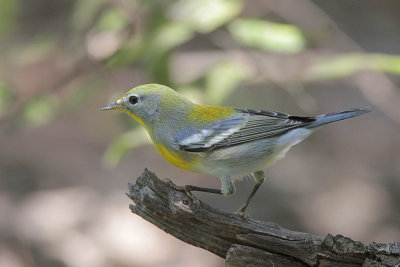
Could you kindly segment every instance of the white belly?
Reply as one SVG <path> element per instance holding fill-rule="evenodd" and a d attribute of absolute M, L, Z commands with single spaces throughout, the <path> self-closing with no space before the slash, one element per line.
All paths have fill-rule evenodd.
<path fill-rule="evenodd" d="M 312 130 L 302 128 L 292 130 L 282 136 L 273 138 L 265 139 L 239 145 L 216 150 L 211 152 L 202 153 L 202 164 L 198 166 L 198 171 L 200 172 L 218 176 L 238 176 L 248 174 L 258 170 L 263 170 L 265 169 L 278 160 L 284 157 L 287 152 L 292 146 L 297 144 L 305 139 L 311 134 Z"/>

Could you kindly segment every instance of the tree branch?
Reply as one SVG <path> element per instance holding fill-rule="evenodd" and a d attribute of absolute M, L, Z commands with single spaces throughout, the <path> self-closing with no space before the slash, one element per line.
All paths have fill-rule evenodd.
<path fill-rule="evenodd" d="M 366 245 L 341 235 L 332 236 L 328 234 L 325 238 L 306 233 L 297 232 L 285 229 L 274 223 L 258 221 L 249 218 L 245 219 L 239 215 L 218 210 L 199 200 L 194 200 L 189 197 L 185 193 L 175 189 L 170 182 L 162 181 L 153 173 L 146 169 L 134 184 L 130 183 L 128 196 L 133 200 L 134 204 L 130 205 L 131 211 L 170 234 L 185 242 L 205 249 L 217 255 L 226 259 L 225 266 L 356 266 L 393 266 L 400 265 L 400 242 L 388 244 L 374 243 Z"/>

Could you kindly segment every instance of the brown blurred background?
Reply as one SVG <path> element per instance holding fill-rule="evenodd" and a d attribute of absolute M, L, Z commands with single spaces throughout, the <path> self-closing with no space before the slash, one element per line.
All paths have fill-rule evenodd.
<path fill-rule="evenodd" d="M 199 103 L 281 111 L 301 115 L 314 115 L 355 107 L 368 107 L 374 111 L 361 117 L 327 126 L 291 150 L 286 157 L 267 171 L 268 179 L 255 197 L 248 210 L 251 217 L 275 222 L 287 228 L 321 235 L 341 233 L 363 242 L 392 242 L 400 239 L 400 1 L 302 1 L 183 0 L 178 1 L 112 0 L 0 0 L 0 266 L 222 266 L 223 260 L 206 251 L 184 244 L 131 213 L 128 208 L 130 201 L 125 195 L 128 182 L 134 181 L 146 166 L 161 178 L 170 177 L 175 183 L 219 188 L 218 178 L 185 172 L 165 162 L 149 142 L 144 130 L 125 114 L 100 112 L 98 108 L 116 98 L 127 90 L 143 83 L 160 83 L 170 86 Z M 199 193 L 199 198 L 223 210 L 235 211 L 245 199 L 253 185 L 252 181 L 237 182 L 238 193 L 228 198 Z"/>

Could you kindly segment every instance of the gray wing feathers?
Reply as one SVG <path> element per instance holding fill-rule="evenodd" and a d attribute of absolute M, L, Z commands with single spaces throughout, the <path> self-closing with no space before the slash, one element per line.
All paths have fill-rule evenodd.
<path fill-rule="evenodd" d="M 288 114 L 280 112 L 260 111 L 245 109 L 236 109 L 239 113 L 229 118 L 222 120 L 206 129 L 195 130 L 187 137 L 176 142 L 181 150 L 192 152 L 200 152 L 213 150 L 237 145 L 262 139 L 280 136 L 294 129 L 304 127 L 310 129 L 318 127 L 325 124 L 340 120 L 346 119 L 364 114 L 371 111 L 367 109 L 353 109 L 335 113 L 325 114 L 313 117 L 292 116 Z"/>
<path fill-rule="evenodd" d="M 235 132 L 240 130 L 246 123 L 248 117 L 240 115 L 235 115 L 230 118 L 225 119 L 218 122 L 212 125 L 205 129 L 198 130 L 191 134 L 180 140 L 177 140 L 181 150 L 193 152 L 197 152 L 201 151 L 212 150 L 216 144 L 222 141 L 227 138 Z"/>
<path fill-rule="evenodd" d="M 232 117 L 222 120 L 205 131 L 203 131 L 209 135 L 204 135 L 203 138 L 190 138 L 195 137 L 195 133 L 181 142 L 180 149 L 189 152 L 200 152 L 213 150 L 237 145 L 262 139 L 281 135 L 293 129 L 305 126 L 316 120 L 312 117 L 301 117 L 291 116 L 285 113 L 277 112 L 259 111 L 243 109 L 235 109 L 240 112 Z M 187 142 L 192 140 L 194 142 Z"/>

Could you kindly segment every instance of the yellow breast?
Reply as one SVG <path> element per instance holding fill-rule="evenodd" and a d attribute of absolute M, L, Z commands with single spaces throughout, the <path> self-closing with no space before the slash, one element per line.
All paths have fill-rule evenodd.
<path fill-rule="evenodd" d="M 196 154 L 190 154 L 186 153 L 185 157 L 184 155 L 178 152 L 169 151 L 164 145 L 160 144 L 155 144 L 156 147 L 159 152 L 164 158 L 167 161 L 177 167 L 186 170 L 191 171 L 195 171 L 195 168 L 198 157 Z"/>

